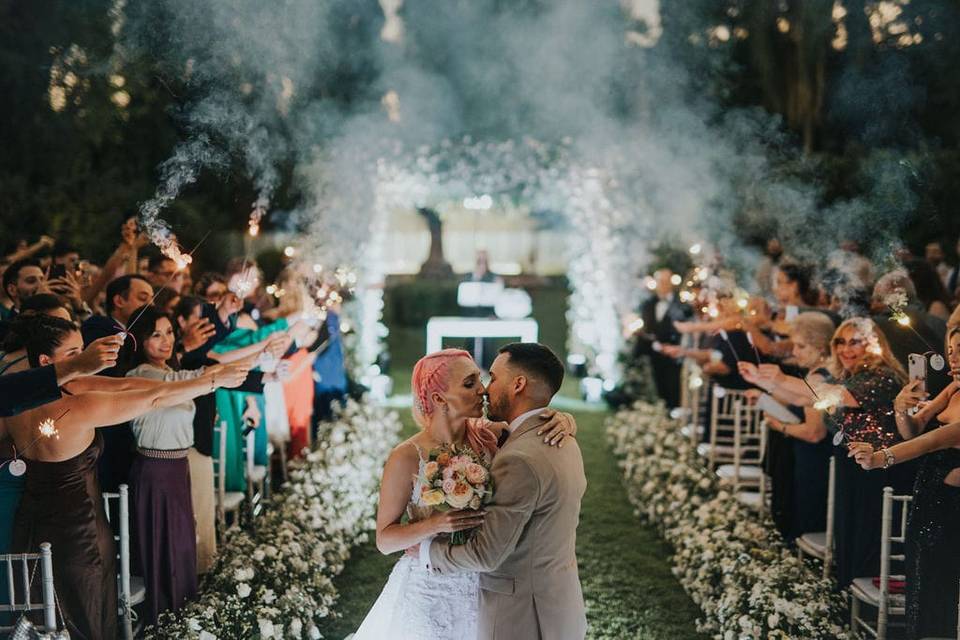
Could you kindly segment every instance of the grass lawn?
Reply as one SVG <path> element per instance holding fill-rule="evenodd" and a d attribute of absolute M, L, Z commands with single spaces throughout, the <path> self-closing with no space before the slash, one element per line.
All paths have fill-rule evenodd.
<path fill-rule="evenodd" d="M 652 529 L 644 528 L 634 516 L 620 480 L 620 472 L 606 444 L 603 431 L 603 420 L 606 414 L 597 412 L 577 414 L 579 428 L 578 441 L 582 449 L 588 482 L 587 492 L 584 498 L 578 535 L 578 556 L 591 638 L 641 638 L 645 640 L 679 640 L 701 638 L 695 631 L 693 622 L 699 612 L 670 573 L 669 550 Z M 341 596 L 335 608 L 342 617 L 330 621 L 321 630 L 325 637 L 339 639 L 355 631 L 379 594 L 398 556 L 386 557 L 379 554 L 372 540 L 356 549 L 344 572 L 335 581 Z M 402 411 L 406 438 L 415 428 L 408 411 Z"/>

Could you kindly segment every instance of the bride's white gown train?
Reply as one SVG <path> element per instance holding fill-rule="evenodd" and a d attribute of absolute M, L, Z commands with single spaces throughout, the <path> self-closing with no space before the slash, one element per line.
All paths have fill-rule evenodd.
<path fill-rule="evenodd" d="M 427 570 L 420 559 L 403 555 L 395 565 L 383 590 L 354 636 L 352 640 L 474 640 L 477 636 L 478 610 L 478 574 L 474 572 L 439 574 Z M 415 522 L 429 517 L 433 512 L 433 508 L 422 504 L 420 500 L 421 486 L 417 480 L 406 512 L 410 521 Z M 420 455 L 420 471 L 422 476 L 424 461 Z"/>

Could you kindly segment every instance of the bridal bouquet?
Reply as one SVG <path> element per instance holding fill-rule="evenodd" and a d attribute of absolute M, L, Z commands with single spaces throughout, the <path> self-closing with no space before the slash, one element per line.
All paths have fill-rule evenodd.
<path fill-rule="evenodd" d="M 490 501 L 493 491 L 493 483 L 486 461 L 469 446 L 445 445 L 430 451 L 428 460 L 419 479 L 421 484 L 421 504 L 443 511 L 451 509 L 466 509 L 477 510 Z M 463 544 L 467 541 L 470 531 L 459 531 L 451 534 L 450 544 Z"/>

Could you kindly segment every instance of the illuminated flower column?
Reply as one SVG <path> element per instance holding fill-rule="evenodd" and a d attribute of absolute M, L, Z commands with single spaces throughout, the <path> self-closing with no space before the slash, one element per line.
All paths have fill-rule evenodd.
<path fill-rule="evenodd" d="M 594 168 L 583 170 L 571 166 L 567 181 L 567 212 L 572 229 L 569 239 L 569 253 L 568 276 L 572 292 L 567 316 L 570 327 L 569 352 L 582 354 L 594 362 L 595 374 L 609 380 L 618 380 L 620 375 L 617 356 L 622 344 L 619 315 L 618 275 L 624 266 L 619 251 L 622 247 L 615 234 L 617 210 L 606 194 L 600 170 Z"/>

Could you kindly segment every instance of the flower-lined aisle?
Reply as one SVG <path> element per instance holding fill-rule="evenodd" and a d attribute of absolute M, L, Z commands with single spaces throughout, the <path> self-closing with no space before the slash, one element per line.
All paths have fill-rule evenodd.
<path fill-rule="evenodd" d="M 332 608 L 339 596 L 331 579 L 342 571 L 353 545 L 364 542 L 372 528 L 381 469 L 402 427 L 398 415 L 371 404 L 350 402 L 336 422 L 321 423 L 317 449 L 291 465 L 288 482 L 272 499 L 257 521 L 255 531 L 234 530 L 221 548 L 217 564 L 201 586 L 200 597 L 175 615 L 164 615 L 159 626 L 148 631 L 145 638 L 159 640 L 212 640 L 219 638 L 277 639 L 282 638 L 321 638 L 318 623 L 333 614 Z"/>
<path fill-rule="evenodd" d="M 681 433 L 681 424 L 669 418 L 663 406 L 637 402 L 632 409 L 621 411 L 609 419 L 606 432 L 620 460 L 628 493 L 640 516 L 655 525 L 674 550 L 674 574 L 705 615 L 697 622 L 700 630 L 723 640 L 782 638 L 847 638 L 845 605 L 830 580 L 824 580 L 789 550 L 769 519 L 762 518 L 736 500 L 731 490 L 703 465 L 689 437 Z"/>

